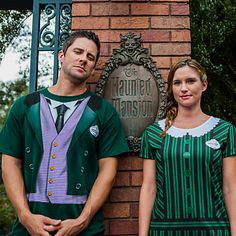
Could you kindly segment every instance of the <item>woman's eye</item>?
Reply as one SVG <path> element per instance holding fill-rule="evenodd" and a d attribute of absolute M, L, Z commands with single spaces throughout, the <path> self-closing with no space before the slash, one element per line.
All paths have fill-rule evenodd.
<path fill-rule="evenodd" d="M 180 83 L 180 81 L 175 81 L 174 80 L 173 85 L 179 85 Z"/>
<path fill-rule="evenodd" d="M 189 84 L 193 84 L 195 81 L 196 80 L 192 79 L 187 81 Z"/>

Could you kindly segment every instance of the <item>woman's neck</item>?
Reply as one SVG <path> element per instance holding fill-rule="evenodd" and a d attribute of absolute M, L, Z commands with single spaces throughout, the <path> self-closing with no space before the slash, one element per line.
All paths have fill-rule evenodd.
<path fill-rule="evenodd" d="M 173 122 L 173 125 L 178 128 L 194 128 L 199 126 L 209 119 L 210 116 L 202 112 L 201 108 L 193 110 L 179 109 L 176 117 Z"/>

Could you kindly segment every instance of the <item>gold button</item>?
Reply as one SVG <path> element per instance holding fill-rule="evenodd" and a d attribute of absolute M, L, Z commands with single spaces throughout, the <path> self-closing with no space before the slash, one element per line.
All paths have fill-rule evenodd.
<path fill-rule="evenodd" d="M 48 196 L 52 196 L 52 192 L 48 192 Z"/>
<path fill-rule="evenodd" d="M 55 146 L 53 147 L 57 147 L 58 145 L 59 144 L 55 142 L 53 145 Z"/>
<path fill-rule="evenodd" d="M 49 181 L 50 184 L 54 183 L 53 182 L 52 178 L 50 178 Z"/>
<path fill-rule="evenodd" d="M 54 166 L 51 166 L 50 169 L 52 172 L 54 170 Z"/>
<path fill-rule="evenodd" d="M 56 158 L 56 154 L 52 154 L 52 158 L 55 159 Z"/>

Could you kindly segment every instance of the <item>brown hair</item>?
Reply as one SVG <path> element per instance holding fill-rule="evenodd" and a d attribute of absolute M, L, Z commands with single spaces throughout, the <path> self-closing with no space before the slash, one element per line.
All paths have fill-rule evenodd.
<path fill-rule="evenodd" d="M 98 53 L 97 51 L 96 61 L 97 63 L 100 53 L 100 41 L 98 37 L 94 32 L 85 30 L 78 30 L 73 32 L 65 39 L 65 40 L 62 47 L 63 53 L 66 54 L 67 50 L 74 42 L 77 38 L 86 38 L 92 41 L 96 44 Z"/>
<path fill-rule="evenodd" d="M 173 122 L 176 117 L 178 113 L 178 105 L 174 98 L 172 87 L 173 83 L 173 79 L 176 71 L 180 68 L 187 66 L 191 67 L 193 69 L 199 74 L 201 82 L 204 83 L 207 79 L 206 71 L 205 70 L 196 60 L 187 58 L 184 58 L 176 63 L 176 64 L 172 66 L 169 72 L 167 83 L 168 87 L 167 88 L 167 104 L 166 115 L 165 128 L 161 135 L 161 137 L 165 137 L 166 134 L 168 129 L 172 126 Z"/>

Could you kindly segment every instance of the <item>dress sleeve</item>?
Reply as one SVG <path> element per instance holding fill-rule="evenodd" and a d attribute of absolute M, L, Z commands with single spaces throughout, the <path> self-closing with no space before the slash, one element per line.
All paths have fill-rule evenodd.
<path fill-rule="evenodd" d="M 228 129 L 227 138 L 226 138 L 224 147 L 223 152 L 223 157 L 225 157 L 236 156 L 236 127 L 234 125 L 230 124 Z"/>
<path fill-rule="evenodd" d="M 23 124 L 22 125 L 20 115 L 22 110 L 22 106 L 23 106 L 21 102 L 22 99 L 18 99 L 12 106 L 9 112 L 6 120 L 2 129 L 0 133 L 0 153 L 10 155 L 17 158 L 22 158 L 22 147 L 24 147 L 23 142 L 22 132 L 22 128 Z"/>
<path fill-rule="evenodd" d="M 156 157 L 160 155 L 160 151 L 162 144 L 163 140 L 161 137 L 162 130 L 159 125 L 157 121 L 156 123 L 147 127 L 142 136 L 140 151 L 140 157 L 146 159 L 156 159 Z"/>

